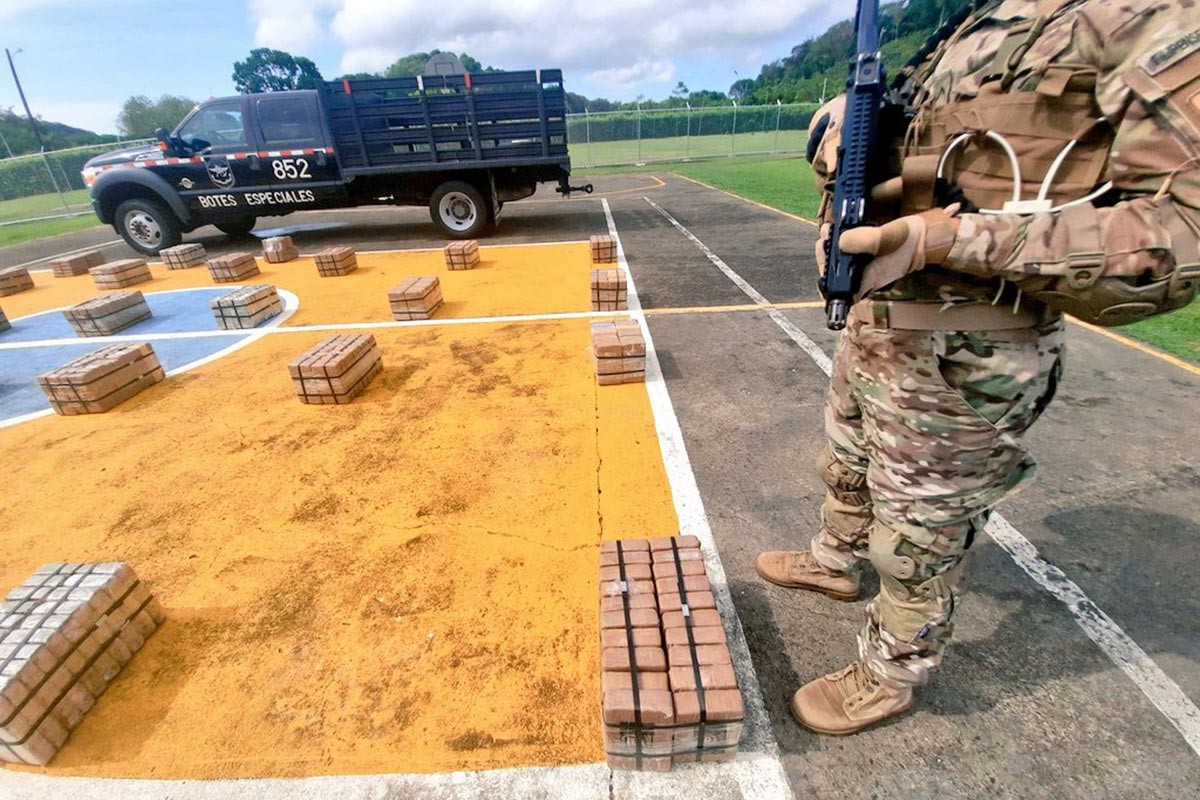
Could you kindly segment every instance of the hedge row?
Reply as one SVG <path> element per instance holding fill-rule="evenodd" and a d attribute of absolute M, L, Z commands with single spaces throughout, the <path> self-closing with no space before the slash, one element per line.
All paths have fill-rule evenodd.
<path fill-rule="evenodd" d="M 0 201 L 16 199 L 53 192 L 55 188 L 47 167 L 47 161 L 60 188 L 66 191 L 86 188 L 83 183 L 81 173 L 84 163 L 94 157 L 128 145 L 106 144 L 92 148 L 48 153 L 46 159 L 39 157 L 25 157 L 9 160 L 0 161 Z"/>

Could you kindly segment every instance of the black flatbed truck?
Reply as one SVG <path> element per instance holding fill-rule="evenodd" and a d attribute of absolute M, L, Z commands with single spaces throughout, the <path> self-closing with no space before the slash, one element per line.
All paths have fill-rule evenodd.
<path fill-rule="evenodd" d="M 96 214 L 136 250 L 151 255 L 180 242 L 182 234 L 211 223 L 230 235 L 247 234 L 259 218 L 298 211 L 372 205 L 428 205 L 431 217 L 451 239 L 485 236 L 498 222 L 504 203 L 531 196 L 540 183 L 556 183 L 558 192 L 591 191 L 591 186 L 571 187 L 567 143 L 565 97 L 560 69 L 382 79 L 358 79 L 324 82 L 319 89 L 242 95 L 210 100 L 197 106 L 170 134 L 160 129 L 156 145 L 117 151 L 90 160 L 82 170 Z"/>

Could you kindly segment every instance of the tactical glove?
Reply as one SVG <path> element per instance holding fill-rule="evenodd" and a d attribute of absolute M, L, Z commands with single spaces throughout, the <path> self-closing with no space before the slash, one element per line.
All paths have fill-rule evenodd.
<path fill-rule="evenodd" d="M 935 209 L 897 219 L 878 227 L 864 226 L 845 231 L 839 239 L 840 248 L 844 253 L 863 254 L 875 256 L 864 270 L 856 300 L 893 283 L 911 272 L 919 270 L 929 264 L 942 264 L 949 254 L 957 233 L 959 222 L 954 216 L 958 210 L 958 205 L 943 209 Z"/>

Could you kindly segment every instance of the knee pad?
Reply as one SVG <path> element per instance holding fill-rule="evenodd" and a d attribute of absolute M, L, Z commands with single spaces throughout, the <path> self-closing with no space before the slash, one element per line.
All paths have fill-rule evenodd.
<path fill-rule="evenodd" d="M 855 471 L 839 460 L 830 445 L 826 444 L 817 455 L 816 464 L 818 473 L 830 492 L 842 503 L 849 506 L 868 506 L 871 501 L 865 473 Z"/>

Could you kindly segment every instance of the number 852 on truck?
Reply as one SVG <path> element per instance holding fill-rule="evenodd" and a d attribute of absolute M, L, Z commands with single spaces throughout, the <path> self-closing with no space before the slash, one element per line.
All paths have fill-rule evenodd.
<path fill-rule="evenodd" d="M 571 187 L 564 97 L 561 70 L 529 71 L 345 80 L 322 83 L 318 89 L 243 95 L 210 100 L 196 107 L 170 134 L 160 128 L 156 145 L 113 152 L 88 161 L 82 173 L 96 214 L 138 252 L 151 255 L 179 243 L 183 234 L 210 223 L 229 235 L 248 234 L 259 218 L 299 211 L 371 205 L 428 205 L 432 220 L 451 238 L 475 238 L 486 234 L 498 223 L 504 203 L 533 195 L 539 183 L 557 183 L 557 192 L 592 191 L 592 186 Z"/>

